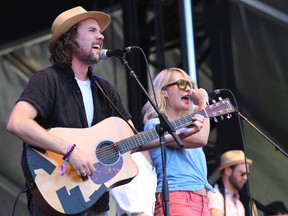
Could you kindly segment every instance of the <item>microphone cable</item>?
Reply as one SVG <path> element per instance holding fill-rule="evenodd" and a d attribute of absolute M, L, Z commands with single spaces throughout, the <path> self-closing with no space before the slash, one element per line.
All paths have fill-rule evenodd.
<path fill-rule="evenodd" d="M 19 198 L 21 194 L 25 193 L 30 189 L 27 187 L 21 190 L 21 191 L 17 196 L 14 203 L 13 208 L 12 216 L 14 216 L 17 203 Z"/>
<path fill-rule="evenodd" d="M 149 80 L 153 94 L 154 98 L 155 105 L 158 107 L 159 107 L 156 98 L 155 90 L 153 84 L 153 80 L 149 66 L 149 64 L 145 53 L 141 47 L 137 46 L 129 46 L 134 49 L 139 49 L 141 53 L 143 56 L 145 63 L 146 69 L 148 74 Z"/>

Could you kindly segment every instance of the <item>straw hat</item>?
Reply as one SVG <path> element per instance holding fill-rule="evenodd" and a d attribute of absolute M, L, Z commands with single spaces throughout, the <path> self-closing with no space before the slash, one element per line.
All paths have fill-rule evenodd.
<path fill-rule="evenodd" d="M 243 151 L 241 150 L 231 150 L 222 154 L 220 158 L 220 167 L 217 169 L 220 170 L 220 171 L 225 168 L 228 167 L 238 164 L 243 163 L 245 163 L 245 156 Z M 252 164 L 252 160 L 247 158 L 246 157 L 247 164 L 250 166 Z"/>
<path fill-rule="evenodd" d="M 54 21 L 51 28 L 51 33 L 52 35 L 49 41 L 49 51 L 51 52 L 54 50 L 56 41 L 74 25 L 79 22 L 85 19 L 91 18 L 97 20 L 98 23 L 102 32 L 105 30 L 110 23 L 111 20 L 109 15 L 103 12 L 97 11 L 87 11 L 83 8 L 80 6 L 78 6 L 71 9 L 67 10 L 63 12 L 59 15 L 57 17 Z"/>

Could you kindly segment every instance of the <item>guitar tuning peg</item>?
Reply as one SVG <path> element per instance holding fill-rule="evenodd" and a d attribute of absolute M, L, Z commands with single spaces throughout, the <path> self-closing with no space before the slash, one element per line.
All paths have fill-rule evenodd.
<path fill-rule="evenodd" d="M 212 103 L 215 104 L 216 102 L 216 100 L 214 99 L 212 99 Z"/>
<path fill-rule="evenodd" d="M 224 117 L 222 115 L 221 118 L 222 122 L 224 119 Z"/>
<path fill-rule="evenodd" d="M 223 100 L 223 98 L 221 97 L 219 97 L 219 101 Z"/>
<path fill-rule="evenodd" d="M 218 119 L 216 117 L 212 118 L 214 119 L 214 122 L 218 123 Z"/>
<path fill-rule="evenodd" d="M 232 117 L 232 115 L 231 114 L 227 114 L 227 119 L 231 119 Z"/>

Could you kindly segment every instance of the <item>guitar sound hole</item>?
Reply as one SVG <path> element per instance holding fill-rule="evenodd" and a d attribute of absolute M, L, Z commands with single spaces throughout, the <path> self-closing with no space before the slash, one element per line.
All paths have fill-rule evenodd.
<path fill-rule="evenodd" d="M 101 163 L 108 165 L 114 164 L 118 161 L 120 156 L 119 155 L 118 147 L 112 142 L 110 141 L 104 141 L 99 144 L 98 145 L 96 149 L 96 156 Z"/>

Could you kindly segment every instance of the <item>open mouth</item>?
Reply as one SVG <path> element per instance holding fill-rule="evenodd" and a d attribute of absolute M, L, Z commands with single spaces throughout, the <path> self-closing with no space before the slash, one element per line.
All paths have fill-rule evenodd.
<path fill-rule="evenodd" d="M 98 44 L 93 44 L 92 47 L 93 49 L 100 50 L 101 46 Z"/>
<path fill-rule="evenodd" d="M 190 101 L 190 95 L 186 95 L 181 98 L 181 99 L 186 101 Z"/>

